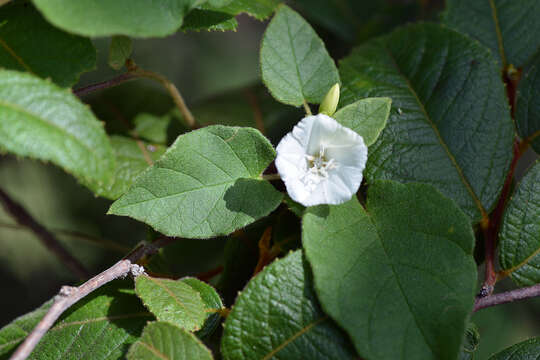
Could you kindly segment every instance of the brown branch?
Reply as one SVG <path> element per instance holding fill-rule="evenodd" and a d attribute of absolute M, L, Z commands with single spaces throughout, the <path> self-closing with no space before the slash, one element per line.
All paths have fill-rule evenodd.
<path fill-rule="evenodd" d="M 158 251 L 161 247 L 165 246 L 176 239 L 164 237 L 149 244 L 139 246 L 124 258 L 109 268 L 78 287 L 63 286 L 56 297 L 54 302 L 45 315 L 17 349 L 9 360 L 24 360 L 30 355 L 41 339 L 63 313 L 74 304 L 95 290 L 117 278 L 125 276 L 130 273 L 137 276 L 144 272 L 142 267 L 134 263 L 144 257 Z"/>
<path fill-rule="evenodd" d="M 185 102 L 177 87 L 163 75 L 139 68 L 132 59 L 128 59 L 126 62 L 127 72 L 109 80 L 94 84 L 81 88 L 73 90 L 74 94 L 80 97 L 97 90 L 105 89 L 119 85 L 127 81 L 138 78 L 147 78 L 158 82 L 166 89 L 185 120 L 192 129 L 199 128 L 191 112 Z"/>
<path fill-rule="evenodd" d="M 67 267 L 81 279 L 87 279 L 90 275 L 83 265 L 65 249 L 52 233 L 34 219 L 24 208 L 0 188 L 0 201 L 6 211 L 15 219 L 18 224 L 31 230 L 52 253 Z"/>
<path fill-rule="evenodd" d="M 491 213 L 489 221 L 487 224 L 481 223 L 484 232 L 485 260 L 485 279 L 479 295 L 481 298 L 489 295 L 494 291 L 494 286 L 498 279 L 497 273 L 495 270 L 495 251 L 498 235 L 503 213 L 510 195 L 512 182 L 516 166 L 523 152 L 523 148 L 517 140 L 514 143 L 514 153 L 512 162 L 496 206 L 493 212 Z"/>
<path fill-rule="evenodd" d="M 536 284 L 536 285 L 529 287 L 517 289 L 506 292 L 495 294 L 482 298 L 478 297 L 475 301 L 473 312 L 477 311 L 484 308 L 516 301 L 529 298 L 540 296 L 540 284 Z"/>
<path fill-rule="evenodd" d="M 90 93 L 98 90 L 110 88 L 121 84 L 127 81 L 135 79 L 139 76 L 131 72 L 126 72 L 112 79 L 97 83 L 73 90 L 73 92 L 76 96 L 81 97 Z"/>

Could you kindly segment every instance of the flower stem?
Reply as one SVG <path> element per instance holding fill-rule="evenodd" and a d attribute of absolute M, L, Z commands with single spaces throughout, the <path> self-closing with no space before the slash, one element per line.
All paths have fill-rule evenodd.
<path fill-rule="evenodd" d="M 311 109 L 310 108 L 306 100 L 304 100 L 303 103 L 304 108 L 307 115 L 312 115 Z"/>

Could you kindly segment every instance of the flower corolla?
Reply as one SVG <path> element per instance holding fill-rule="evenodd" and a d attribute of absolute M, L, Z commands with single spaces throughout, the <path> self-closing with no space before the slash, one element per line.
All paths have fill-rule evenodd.
<path fill-rule="evenodd" d="M 281 178 L 284 182 L 290 197 L 305 206 L 312 206 L 322 204 L 340 204 L 349 200 L 357 192 L 363 177 L 362 173 L 367 160 L 367 148 L 361 136 L 352 130 L 339 124 L 335 119 L 323 114 L 304 117 L 280 142 L 277 147 L 276 166 Z"/>

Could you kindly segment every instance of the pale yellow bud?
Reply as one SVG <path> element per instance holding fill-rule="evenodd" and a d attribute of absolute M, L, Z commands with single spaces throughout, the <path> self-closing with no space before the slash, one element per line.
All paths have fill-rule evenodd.
<path fill-rule="evenodd" d="M 340 93 L 340 88 L 339 83 L 332 86 L 324 98 L 319 108 L 319 112 L 326 115 L 331 116 L 335 113 L 339 101 Z"/>

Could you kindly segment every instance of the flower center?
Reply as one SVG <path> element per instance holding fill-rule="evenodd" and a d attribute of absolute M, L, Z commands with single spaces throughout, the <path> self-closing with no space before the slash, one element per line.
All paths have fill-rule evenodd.
<path fill-rule="evenodd" d="M 305 155 L 307 164 L 307 171 L 302 180 L 304 184 L 312 189 L 317 185 L 323 180 L 329 177 L 329 171 L 338 167 L 338 163 L 333 159 L 328 159 L 325 155 L 325 149 L 323 145 L 320 150 L 318 155 Z"/>

